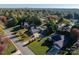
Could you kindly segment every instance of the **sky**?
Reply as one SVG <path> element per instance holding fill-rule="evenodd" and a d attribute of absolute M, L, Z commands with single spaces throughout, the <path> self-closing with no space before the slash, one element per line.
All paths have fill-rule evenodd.
<path fill-rule="evenodd" d="M 0 4 L 0 8 L 78 8 L 79 10 L 79 4 Z"/>

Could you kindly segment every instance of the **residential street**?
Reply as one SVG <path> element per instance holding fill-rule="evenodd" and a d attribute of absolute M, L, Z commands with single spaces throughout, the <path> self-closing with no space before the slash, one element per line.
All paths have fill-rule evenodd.
<path fill-rule="evenodd" d="M 16 43 L 15 40 L 18 40 L 17 36 L 16 38 L 15 35 L 12 35 L 12 32 L 9 31 L 13 28 L 8 28 L 10 29 L 5 29 L 5 30 L 7 33 L 9 37 L 10 37 L 17 47 L 21 52 L 23 55 L 34 55 L 34 53 L 27 47 L 23 47 L 22 43 L 23 44 L 21 41 Z"/>

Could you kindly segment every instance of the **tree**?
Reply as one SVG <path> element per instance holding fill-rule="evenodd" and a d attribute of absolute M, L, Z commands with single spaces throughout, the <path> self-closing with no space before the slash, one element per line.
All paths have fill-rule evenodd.
<path fill-rule="evenodd" d="M 73 15 L 72 14 L 69 14 L 63 18 L 69 19 L 73 18 Z"/>
<path fill-rule="evenodd" d="M 58 21 L 57 23 L 59 23 L 63 22 L 63 18 L 61 17 Z"/>
<path fill-rule="evenodd" d="M 17 25 L 18 21 L 16 18 L 11 18 L 11 20 L 7 22 L 7 27 L 10 28 L 8 27 L 12 27 L 16 25 Z"/>
<path fill-rule="evenodd" d="M 57 25 L 54 21 L 50 20 L 47 24 L 47 28 L 48 28 L 52 29 L 49 31 L 56 32 L 57 30 Z"/>
<path fill-rule="evenodd" d="M 79 14 L 75 13 L 74 12 L 74 17 L 75 19 L 79 19 Z"/>
<path fill-rule="evenodd" d="M 4 50 L 4 48 L 1 44 L 0 47 L 0 53 L 1 55 Z"/>
<path fill-rule="evenodd" d="M 37 26 L 41 25 L 41 22 L 39 17 L 37 16 L 33 16 L 32 19 L 33 24 L 35 24 Z"/>
<path fill-rule="evenodd" d="M 41 25 L 42 22 L 41 21 L 39 17 L 34 15 L 32 16 L 28 15 L 30 16 L 27 16 L 26 20 L 29 24 L 33 24 L 37 26 Z"/>
<path fill-rule="evenodd" d="M 73 27 L 72 25 L 72 29 L 75 28 L 79 29 L 79 23 L 77 25 L 76 23 Z"/>

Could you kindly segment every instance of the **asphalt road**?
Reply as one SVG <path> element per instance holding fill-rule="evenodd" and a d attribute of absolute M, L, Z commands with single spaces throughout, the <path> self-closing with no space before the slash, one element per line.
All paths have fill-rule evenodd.
<path fill-rule="evenodd" d="M 15 40 L 18 40 L 17 36 L 16 38 L 15 35 L 12 35 L 12 32 L 9 31 L 13 28 L 8 28 L 10 29 L 6 29 L 4 30 L 8 33 L 7 34 L 12 40 L 17 47 L 21 52 L 23 55 L 34 55 L 34 53 L 26 46 L 27 47 L 23 47 L 22 43 L 23 44 L 21 41 L 16 43 Z"/>

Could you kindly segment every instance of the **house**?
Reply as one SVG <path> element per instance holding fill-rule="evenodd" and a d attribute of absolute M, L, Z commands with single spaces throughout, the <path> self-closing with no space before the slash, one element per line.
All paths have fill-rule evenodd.
<path fill-rule="evenodd" d="M 50 21 L 58 22 L 59 18 L 57 15 L 49 15 L 51 16 L 47 16 L 47 19 Z"/>
<path fill-rule="evenodd" d="M 51 49 L 47 54 L 48 55 L 53 55 L 57 54 L 60 50 L 60 46 L 59 48 L 58 45 L 54 45 Z"/>
<path fill-rule="evenodd" d="M 47 29 L 47 26 L 38 26 L 40 27 L 31 26 L 30 28 L 30 32 L 36 37 L 44 38 L 43 37 L 45 36 L 46 32 L 49 32 L 49 29 Z"/>
<path fill-rule="evenodd" d="M 44 26 L 40 26 L 36 28 L 41 31 L 42 31 L 46 29 L 48 27 Z"/>
<path fill-rule="evenodd" d="M 69 36 L 57 34 L 54 33 L 54 34 L 50 36 L 51 38 L 51 40 L 50 39 L 49 37 L 49 42 L 50 41 L 53 40 L 53 45 L 51 49 L 49 50 L 47 54 L 50 55 L 54 55 L 58 53 L 63 47 L 67 46 L 67 45 L 69 42 L 71 38 L 70 39 L 70 34 Z"/>
<path fill-rule="evenodd" d="M 59 23 L 58 25 L 57 23 L 58 30 L 62 30 L 62 27 L 66 25 L 63 23 Z"/>
<path fill-rule="evenodd" d="M 78 21 L 78 19 L 70 19 L 72 22 L 77 23 Z"/>
<path fill-rule="evenodd" d="M 40 37 L 40 33 L 35 33 L 33 34 L 34 38 L 39 38 Z"/>
<path fill-rule="evenodd" d="M 26 22 L 24 22 L 24 28 L 28 28 L 29 26 L 30 25 Z"/>
<path fill-rule="evenodd" d="M 23 28 L 28 28 L 29 26 L 29 24 L 24 20 L 20 22 L 20 27 Z"/>
<path fill-rule="evenodd" d="M 61 38 L 61 35 L 57 34 L 56 34 L 52 36 L 53 44 L 52 48 L 49 50 L 47 54 L 50 55 L 54 55 L 58 53 L 61 49 L 63 47 L 63 43 L 64 39 Z"/>
<path fill-rule="evenodd" d="M 65 31 L 69 31 L 70 32 L 72 26 L 71 26 L 67 24 L 68 25 L 66 25 L 61 28 Z"/>
<path fill-rule="evenodd" d="M 35 27 L 37 26 L 30 26 L 29 30 L 29 34 L 30 32 L 32 35 L 32 37 L 37 38 L 40 36 L 39 30 L 40 32 L 40 30 Z"/>
<path fill-rule="evenodd" d="M 56 20 L 60 18 L 56 15 L 49 15 L 51 16 L 47 16 L 47 17 L 49 20 L 53 19 Z"/>
<path fill-rule="evenodd" d="M 58 24 L 58 26 L 57 24 L 58 30 L 63 31 L 70 31 L 70 30 L 72 26 L 68 24 L 60 23 L 62 24 Z"/>

